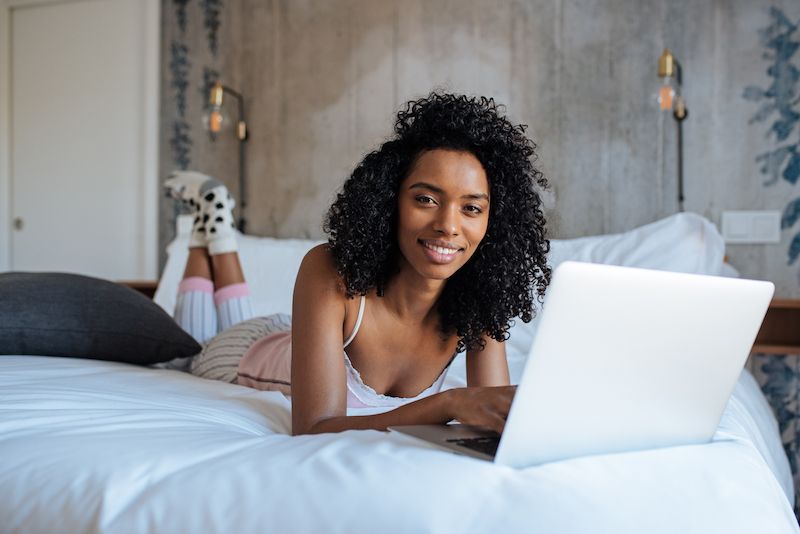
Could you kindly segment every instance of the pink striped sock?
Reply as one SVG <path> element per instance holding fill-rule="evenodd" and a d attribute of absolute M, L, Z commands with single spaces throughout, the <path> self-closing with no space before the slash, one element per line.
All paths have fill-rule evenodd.
<path fill-rule="evenodd" d="M 229 327 L 252 318 L 253 314 L 249 288 L 246 283 L 239 283 L 226 286 L 216 291 L 214 295 L 214 300 L 217 308 L 217 312 L 220 330 L 225 330 Z"/>
<path fill-rule="evenodd" d="M 212 281 L 206 278 L 196 276 L 184 278 L 178 286 L 178 294 L 193 291 L 198 291 L 206 293 L 213 293 L 214 289 L 214 286 Z"/>
<path fill-rule="evenodd" d="M 213 301 L 213 284 L 210 280 L 200 277 L 190 277 L 183 279 L 179 285 L 174 318 L 179 325 L 197 340 L 202 343 L 214 336 L 217 332 L 218 326 L 218 320 L 216 311 Z"/>

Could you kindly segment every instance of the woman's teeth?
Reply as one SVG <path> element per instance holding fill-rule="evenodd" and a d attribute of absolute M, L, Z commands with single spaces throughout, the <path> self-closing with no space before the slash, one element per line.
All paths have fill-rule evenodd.
<path fill-rule="evenodd" d="M 431 245 L 427 243 L 423 243 L 425 247 L 429 249 L 437 252 L 441 254 L 450 255 L 455 254 L 459 249 L 454 249 L 446 248 L 438 246 Z"/>

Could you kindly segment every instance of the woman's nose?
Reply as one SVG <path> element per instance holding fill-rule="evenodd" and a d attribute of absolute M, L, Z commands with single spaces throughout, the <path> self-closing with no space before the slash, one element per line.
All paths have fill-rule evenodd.
<path fill-rule="evenodd" d="M 458 235 L 460 231 L 460 221 L 457 207 L 453 206 L 444 206 L 438 211 L 435 223 L 435 230 L 446 235 Z"/>

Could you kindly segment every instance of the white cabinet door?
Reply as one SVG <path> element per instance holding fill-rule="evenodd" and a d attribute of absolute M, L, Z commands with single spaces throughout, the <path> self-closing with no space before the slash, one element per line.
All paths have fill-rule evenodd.
<path fill-rule="evenodd" d="M 154 33 L 148 10 L 159 2 L 135 0 L 97 0 L 22 4 L 11 8 L 8 19 L 11 31 L 10 102 L 11 269 L 19 271 L 69 271 L 116 279 L 144 279 L 156 276 L 156 205 L 155 118 L 157 91 L 150 87 L 159 70 L 146 55 L 159 45 L 148 40 Z"/>

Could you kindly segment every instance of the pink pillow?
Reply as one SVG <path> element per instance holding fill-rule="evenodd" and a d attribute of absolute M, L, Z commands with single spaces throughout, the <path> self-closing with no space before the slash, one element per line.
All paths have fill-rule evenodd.
<path fill-rule="evenodd" d="M 237 372 L 237 384 L 265 391 L 279 391 L 287 395 L 291 395 L 291 331 L 285 331 L 271 334 L 261 339 L 252 345 L 240 360 Z"/>

